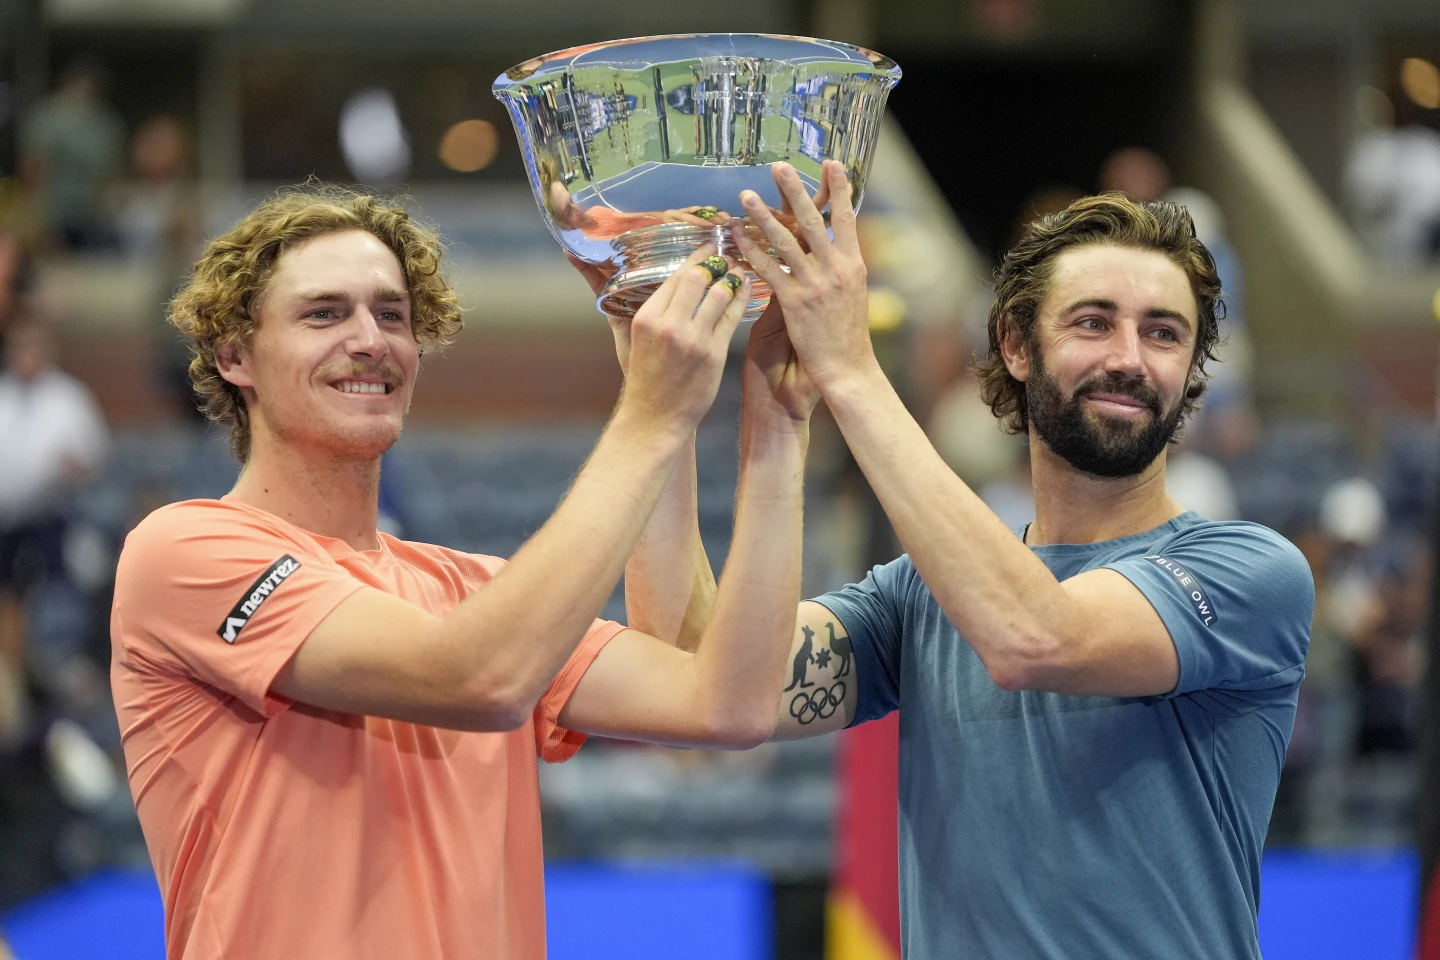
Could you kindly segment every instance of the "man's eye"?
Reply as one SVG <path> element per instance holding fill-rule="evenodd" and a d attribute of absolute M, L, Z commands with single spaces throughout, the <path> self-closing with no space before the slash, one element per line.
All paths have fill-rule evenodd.
<path fill-rule="evenodd" d="M 1157 337 L 1164 340 L 1173 341 L 1177 340 L 1177 336 L 1174 331 L 1167 328 L 1161 328 L 1154 332 Z"/>
<path fill-rule="evenodd" d="M 1100 329 L 1103 325 L 1103 319 L 1096 317 L 1088 317 L 1080 320 L 1080 325 L 1089 329 Z"/>
<path fill-rule="evenodd" d="M 321 308 L 310 311 L 309 316 L 318 319 L 329 319 L 333 318 L 333 311 L 329 308 Z"/>

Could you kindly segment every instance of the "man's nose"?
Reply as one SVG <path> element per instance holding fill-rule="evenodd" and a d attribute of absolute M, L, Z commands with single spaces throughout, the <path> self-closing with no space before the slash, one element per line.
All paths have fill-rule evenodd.
<path fill-rule="evenodd" d="M 1118 373 L 1128 377 L 1140 377 L 1144 375 L 1143 360 L 1141 350 L 1141 339 L 1138 330 L 1128 325 L 1121 325 L 1116 328 L 1106 360 L 1106 371 Z"/>
<path fill-rule="evenodd" d="M 352 319 L 352 328 L 346 343 L 347 353 L 378 358 L 388 354 L 388 343 L 378 323 L 369 309 L 361 307 L 356 309 Z"/>

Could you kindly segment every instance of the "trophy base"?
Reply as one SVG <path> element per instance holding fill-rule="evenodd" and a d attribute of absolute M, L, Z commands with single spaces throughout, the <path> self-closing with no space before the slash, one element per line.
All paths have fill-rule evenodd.
<path fill-rule="evenodd" d="M 611 242 L 620 269 L 606 285 L 595 303 L 601 312 L 615 318 L 630 319 L 657 288 L 676 271 L 693 252 L 706 242 L 714 243 L 720 254 L 743 266 L 747 264 L 728 230 L 720 226 L 702 226 L 685 223 L 667 223 L 638 228 L 618 235 Z M 751 283 L 751 293 L 742 320 L 753 320 L 759 317 L 769 303 L 773 292 L 768 284 L 752 271 L 746 270 Z"/>

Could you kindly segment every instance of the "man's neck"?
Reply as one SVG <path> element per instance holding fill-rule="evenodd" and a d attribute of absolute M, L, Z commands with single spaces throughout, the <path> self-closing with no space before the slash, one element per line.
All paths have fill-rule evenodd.
<path fill-rule="evenodd" d="M 261 442 L 257 436 L 249 458 L 231 494 L 235 499 L 273 514 L 309 532 L 344 541 L 356 550 L 375 549 L 379 544 L 377 525 L 380 458 L 357 461 L 341 460 L 329 455 L 303 456 L 278 444 Z"/>
<path fill-rule="evenodd" d="M 1026 544 L 1095 543 L 1144 532 L 1159 526 L 1184 512 L 1168 493 L 1165 482 L 1166 452 L 1162 452 L 1150 466 L 1135 476 L 1114 479 L 1102 478 L 1080 471 L 1052 452 L 1033 432 L 1030 437 L 1032 480 L 1037 517 L 1026 532 Z"/>

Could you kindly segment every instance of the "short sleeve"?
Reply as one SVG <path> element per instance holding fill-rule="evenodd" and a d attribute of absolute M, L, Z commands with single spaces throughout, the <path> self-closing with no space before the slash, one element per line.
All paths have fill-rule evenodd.
<path fill-rule="evenodd" d="M 161 672 L 194 678 L 235 697 L 262 715 L 274 716 L 289 702 L 268 692 L 275 677 L 317 625 L 345 598 L 364 586 L 313 543 L 242 509 L 218 503 L 182 503 L 156 511 L 127 536 L 117 570 L 113 617 L 116 639 L 125 654 Z"/>
<path fill-rule="evenodd" d="M 1129 579 L 1148 599 L 1166 625 L 1179 656 L 1179 681 L 1172 696 L 1213 689 L 1253 694 L 1294 685 L 1302 678 L 1314 608 L 1314 584 L 1307 561 L 1294 545 L 1269 529 L 1254 523 L 1206 523 L 1181 533 L 1150 554 L 1129 557 L 1107 565 Z"/>
<path fill-rule="evenodd" d="M 840 620 L 850 638 L 858 687 L 856 714 L 852 725 L 880 718 L 899 708 L 899 684 L 903 628 L 898 598 L 904 595 L 903 583 L 914 575 L 914 567 L 907 555 L 887 564 L 874 567 L 864 580 L 814 598 L 814 602 L 823 605 Z"/>
<path fill-rule="evenodd" d="M 585 673 L 608 642 L 627 628 L 624 624 L 596 619 L 592 625 L 538 702 L 533 713 L 537 756 L 548 762 L 563 762 L 573 756 L 587 739 L 587 735 L 560 726 L 557 719 Z"/>

